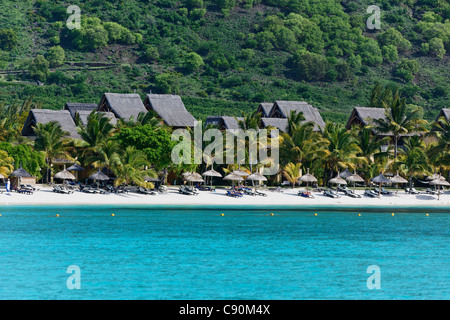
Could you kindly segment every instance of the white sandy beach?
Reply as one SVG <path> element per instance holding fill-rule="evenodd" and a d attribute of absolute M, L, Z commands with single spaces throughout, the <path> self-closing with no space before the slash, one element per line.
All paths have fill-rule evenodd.
<path fill-rule="evenodd" d="M 440 200 L 437 200 L 437 196 L 424 193 L 416 195 L 406 194 L 402 189 L 397 196 L 393 195 L 381 196 L 381 198 L 371 198 L 363 195 L 359 198 L 353 198 L 343 195 L 339 198 L 329 198 L 320 193 L 313 193 L 314 199 L 297 196 L 298 189 L 285 189 L 282 193 L 271 191 L 263 191 L 268 197 L 245 195 L 241 198 L 232 198 L 226 195 L 226 190 L 219 188 L 214 192 L 200 191 L 199 195 L 193 196 L 178 193 L 178 187 L 169 187 L 166 194 L 146 195 L 134 193 L 120 194 L 111 193 L 101 194 L 89 194 L 77 191 L 72 194 L 62 194 L 54 193 L 50 187 L 43 187 L 31 195 L 21 194 L 14 192 L 0 194 L 0 205 L 6 206 L 21 205 L 145 205 L 162 205 L 175 206 L 179 205 L 230 206 L 236 205 L 265 206 L 272 208 L 284 206 L 314 207 L 327 206 L 334 206 L 365 207 L 369 206 L 394 207 L 406 207 L 404 206 L 427 208 L 435 207 L 450 208 L 450 191 L 440 195 Z M 358 195 L 364 192 L 359 190 Z"/>

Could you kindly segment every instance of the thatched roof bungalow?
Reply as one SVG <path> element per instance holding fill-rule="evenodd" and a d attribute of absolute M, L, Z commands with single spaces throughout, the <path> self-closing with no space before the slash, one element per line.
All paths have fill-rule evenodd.
<path fill-rule="evenodd" d="M 373 125 L 373 119 L 382 119 L 386 118 L 385 112 L 385 108 L 362 107 L 355 107 L 352 112 L 346 126 L 347 129 L 351 129 L 352 126 L 356 125 L 365 126 L 369 125 Z"/>
<path fill-rule="evenodd" d="M 260 103 L 260 105 L 258 107 L 256 112 L 261 114 L 261 118 L 268 118 L 271 111 L 274 105 L 273 103 L 269 103 L 263 102 L 265 103 Z"/>
<path fill-rule="evenodd" d="M 283 132 L 286 132 L 288 127 L 288 120 L 283 118 L 262 118 L 261 120 L 262 124 L 262 128 L 271 127 L 275 128 Z"/>
<path fill-rule="evenodd" d="M 63 109 L 69 111 L 73 119 L 74 117 L 75 119 L 75 114 L 82 111 L 85 112 L 91 112 L 98 109 L 98 105 L 94 103 L 73 103 L 69 102 L 67 103 L 66 103 Z"/>
<path fill-rule="evenodd" d="M 163 120 L 165 124 L 176 129 L 179 128 L 194 127 L 196 120 L 188 111 L 185 106 L 180 96 L 176 95 L 160 94 L 148 94 L 144 101 L 144 106 L 148 111 L 152 110 Z"/>
<path fill-rule="evenodd" d="M 437 118 L 436 117 L 436 121 L 440 121 L 438 120 L 442 117 L 445 117 L 443 118 L 447 120 L 446 121 L 450 122 L 450 109 L 446 108 L 442 108 Z"/>
<path fill-rule="evenodd" d="M 238 121 L 242 121 L 245 119 L 241 117 L 223 116 L 208 116 L 206 120 L 206 125 L 213 125 L 220 130 L 235 130 L 240 129 Z"/>
<path fill-rule="evenodd" d="M 112 112 L 116 118 L 121 119 L 128 121 L 132 119 L 136 120 L 138 116 L 141 112 L 148 113 L 139 95 L 135 93 L 131 94 L 109 93 L 105 93 L 102 98 L 98 106 L 97 111 L 102 112 Z"/>
<path fill-rule="evenodd" d="M 77 131 L 75 123 L 69 111 L 67 110 L 60 110 L 38 109 L 31 109 L 29 113 L 22 130 L 22 135 L 28 137 L 32 139 L 35 138 L 34 126 L 35 126 L 39 123 L 45 124 L 54 121 L 58 122 L 61 126 L 62 130 L 68 132 L 70 137 L 76 139 L 80 139 L 80 136 Z"/>
<path fill-rule="evenodd" d="M 93 112 L 92 111 L 82 110 L 79 111 L 78 110 L 74 116 L 74 121 L 78 113 L 78 116 L 82 124 L 85 126 L 87 125 L 89 115 Z M 107 117 L 110 119 L 110 123 L 115 126 L 117 123 L 117 119 L 113 113 L 111 112 L 96 112 L 96 113 L 105 115 Z"/>
<path fill-rule="evenodd" d="M 291 112 L 299 113 L 302 112 L 305 118 L 305 122 L 313 122 L 315 125 L 315 130 L 318 131 L 325 127 L 325 123 L 320 114 L 317 108 L 314 107 L 303 101 L 275 101 L 275 102 L 269 114 L 269 118 L 280 118 L 287 119 Z"/>

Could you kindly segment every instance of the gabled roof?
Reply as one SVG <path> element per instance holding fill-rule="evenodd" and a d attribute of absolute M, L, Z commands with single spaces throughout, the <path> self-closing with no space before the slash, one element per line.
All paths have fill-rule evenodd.
<path fill-rule="evenodd" d="M 262 127 L 264 128 L 270 126 L 278 129 L 281 131 L 286 132 L 287 130 L 288 124 L 288 120 L 283 118 L 263 118 L 261 119 L 262 123 Z"/>
<path fill-rule="evenodd" d="M 242 121 L 245 119 L 241 117 L 234 118 L 236 117 L 228 116 L 211 116 L 206 118 L 206 125 L 215 125 L 221 130 L 236 130 L 240 128 L 238 122 L 238 120 Z"/>
<path fill-rule="evenodd" d="M 132 117 L 135 121 L 141 112 L 146 113 L 147 111 L 139 95 L 135 93 L 131 94 L 109 93 L 105 93 L 102 98 L 100 103 L 98 106 L 98 111 L 107 112 L 113 112 L 116 118 L 123 119 L 128 121 Z"/>
<path fill-rule="evenodd" d="M 144 101 L 145 108 L 150 111 L 151 110 L 155 111 L 158 115 L 168 126 L 175 127 L 193 127 L 196 120 L 187 110 L 180 96 L 176 95 L 160 94 L 148 94 Z"/>
<path fill-rule="evenodd" d="M 355 107 L 353 110 L 351 115 L 346 125 L 347 129 L 350 129 L 353 124 L 362 123 L 360 124 L 367 125 L 372 124 L 372 120 L 375 119 L 383 119 L 386 117 L 384 108 L 362 107 Z"/>
<path fill-rule="evenodd" d="M 269 117 L 270 112 L 272 109 L 274 104 L 273 103 L 269 103 L 263 102 L 265 103 L 260 103 L 260 105 L 258 107 L 257 112 L 260 113 L 262 118 Z"/>
<path fill-rule="evenodd" d="M 88 118 L 92 111 L 82 110 L 78 111 L 77 112 L 83 125 L 86 126 L 88 121 Z M 97 112 L 95 113 L 103 114 L 110 119 L 110 123 L 113 125 L 116 125 L 117 123 L 117 119 L 113 113 L 111 112 Z M 74 114 L 74 118 L 75 120 L 75 116 Z"/>
<path fill-rule="evenodd" d="M 75 117 L 76 112 L 81 111 L 87 111 L 91 112 L 97 109 L 98 107 L 98 105 L 94 103 L 73 103 L 69 102 L 65 104 L 64 109 L 64 110 L 68 110 L 73 118 Z"/>
<path fill-rule="evenodd" d="M 77 131 L 75 123 L 69 111 L 67 110 L 60 110 L 38 109 L 31 109 L 29 113 L 22 130 L 22 136 L 33 136 L 35 135 L 33 127 L 38 123 L 45 124 L 52 121 L 57 121 L 61 126 L 62 130 L 68 132 L 71 138 L 80 139 L 80 136 Z"/>
<path fill-rule="evenodd" d="M 450 122 L 450 109 L 446 108 L 442 108 L 436 120 L 436 121 L 440 120 L 438 119 L 443 116 L 446 120 Z"/>
<path fill-rule="evenodd" d="M 325 127 L 325 123 L 322 118 L 318 109 L 310 105 L 306 102 L 302 101 L 275 101 L 272 109 L 270 112 L 269 117 L 283 118 L 287 119 L 292 111 L 298 113 L 302 112 L 305 118 L 305 122 L 313 122 L 315 125 L 315 130 L 323 129 Z"/>

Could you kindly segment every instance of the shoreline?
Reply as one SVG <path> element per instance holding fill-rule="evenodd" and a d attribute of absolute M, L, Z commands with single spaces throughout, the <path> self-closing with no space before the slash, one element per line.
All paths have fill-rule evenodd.
<path fill-rule="evenodd" d="M 347 208 L 351 210 L 375 210 L 390 211 L 394 208 L 399 209 L 405 208 L 413 211 L 418 210 L 422 211 L 426 209 L 432 211 L 441 210 L 450 212 L 450 195 L 447 191 L 440 196 L 440 200 L 434 195 L 425 194 L 412 195 L 400 190 L 398 196 L 393 195 L 381 196 L 381 198 L 370 198 L 363 195 L 359 198 L 353 198 L 343 195 L 339 198 L 329 198 L 320 193 L 313 193 L 314 199 L 299 197 L 296 193 L 304 188 L 284 189 L 282 193 L 269 191 L 261 191 L 267 194 L 267 197 L 245 195 L 241 198 L 233 198 L 226 195 L 226 189 L 217 188 L 215 192 L 201 191 L 197 196 L 191 196 L 178 193 L 178 187 L 169 187 L 166 194 L 146 195 L 134 193 L 122 194 L 107 193 L 103 194 L 89 194 L 77 191 L 72 194 L 60 194 L 53 192 L 51 187 L 43 187 L 31 195 L 21 194 L 14 192 L 0 194 L 0 204 L 4 207 L 25 206 L 125 206 L 148 207 L 166 209 L 190 209 L 188 208 L 209 210 L 232 209 L 279 210 L 343 210 Z M 362 195 L 362 190 L 356 192 Z"/>

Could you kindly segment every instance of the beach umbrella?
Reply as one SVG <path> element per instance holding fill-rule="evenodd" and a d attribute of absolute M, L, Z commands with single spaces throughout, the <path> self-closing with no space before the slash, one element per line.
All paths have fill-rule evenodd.
<path fill-rule="evenodd" d="M 355 183 L 358 182 L 364 182 L 364 179 L 356 173 L 356 170 L 353 174 L 345 178 L 346 181 L 349 182 L 353 182 L 353 187 L 355 192 Z"/>
<path fill-rule="evenodd" d="M 347 181 L 340 177 L 339 173 L 338 175 L 330 180 L 329 181 L 330 183 L 335 184 L 341 185 L 342 184 L 346 185 L 347 183 Z"/>
<path fill-rule="evenodd" d="M 222 175 L 218 172 L 213 169 L 212 169 L 208 171 L 207 171 L 202 174 L 202 176 L 209 177 L 211 178 L 211 187 L 212 185 L 212 178 L 215 177 L 222 177 Z"/>
<path fill-rule="evenodd" d="M 193 187 L 193 183 L 196 182 L 204 182 L 203 178 L 199 174 L 191 173 L 193 174 L 184 175 L 183 179 L 188 182 L 190 183 L 191 187 Z"/>
<path fill-rule="evenodd" d="M 23 169 L 21 165 L 20 168 L 13 171 L 10 175 L 18 178 L 18 185 L 20 185 L 20 181 L 22 177 L 32 177 L 30 173 L 29 173 L 24 169 Z"/>
<path fill-rule="evenodd" d="M 64 168 L 65 169 L 59 172 L 54 175 L 54 178 L 61 179 L 63 180 L 63 184 L 65 184 L 65 180 L 74 180 L 77 178 L 74 175 Z"/>
<path fill-rule="evenodd" d="M 345 179 L 353 175 L 353 173 L 352 173 L 347 169 L 344 170 L 344 171 L 338 174 L 338 176 L 339 176 L 344 179 Z"/>
<path fill-rule="evenodd" d="M 267 181 L 267 178 L 258 172 L 257 172 L 250 175 L 246 178 L 246 180 L 251 181 Z M 256 194 L 256 190 L 257 186 L 255 183 L 254 188 L 255 188 L 255 192 Z"/>
<path fill-rule="evenodd" d="M 67 171 L 84 171 L 84 168 L 83 168 L 79 165 L 76 163 L 75 163 L 72 165 L 68 168 L 67 167 Z"/>
<path fill-rule="evenodd" d="M 391 178 L 390 177 L 390 182 L 396 184 L 396 195 L 398 195 L 398 184 L 408 183 L 408 180 L 404 179 L 403 177 L 399 176 L 398 172 L 397 170 L 397 174 Z"/>
<path fill-rule="evenodd" d="M 245 179 L 241 176 L 233 173 L 231 173 L 229 174 L 222 179 L 224 180 L 228 180 L 233 181 L 233 187 L 234 185 L 234 181 L 242 181 Z"/>
<path fill-rule="evenodd" d="M 440 179 L 437 179 L 430 181 L 430 185 L 441 186 L 450 186 L 450 183 L 445 180 Z M 438 191 L 438 201 L 440 197 L 440 188 Z"/>
<path fill-rule="evenodd" d="M 249 173 L 240 169 L 236 170 L 235 170 L 231 173 L 241 176 L 249 176 Z"/>
<path fill-rule="evenodd" d="M 307 184 L 306 190 L 308 191 L 309 182 L 317 182 L 317 180 L 313 175 L 309 173 L 309 167 L 307 170 L 307 174 L 303 175 L 299 179 L 300 182 L 306 182 Z"/>
<path fill-rule="evenodd" d="M 182 174 L 183 178 L 187 176 L 194 176 L 200 179 L 202 179 L 202 177 L 199 173 L 195 172 L 186 172 Z"/>
<path fill-rule="evenodd" d="M 391 181 L 381 173 L 381 174 L 371 179 L 372 182 L 380 184 L 379 185 L 379 192 L 378 196 L 380 197 L 381 193 L 381 187 L 383 183 L 390 183 Z"/>
<path fill-rule="evenodd" d="M 90 177 L 89 175 L 89 179 L 97 181 L 97 190 L 99 187 L 99 181 L 106 181 L 111 179 L 106 175 L 100 171 L 100 169 L 98 169 L 98 171 L 93 174 Z"/>

